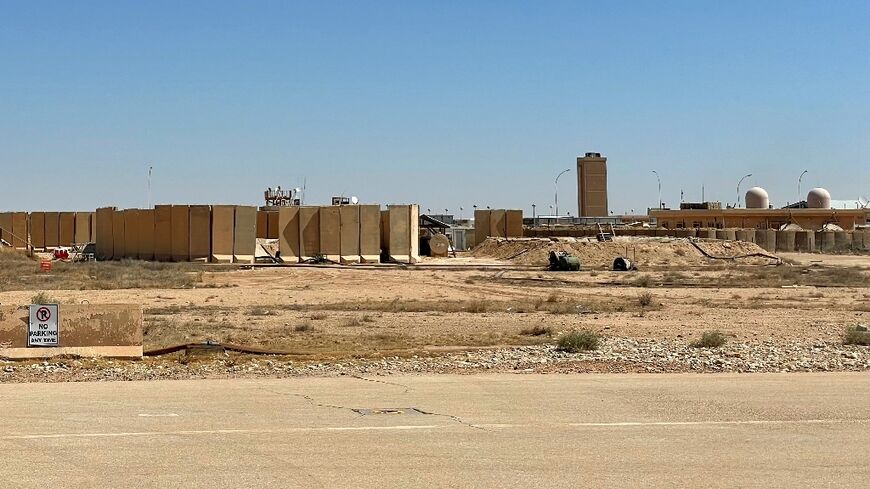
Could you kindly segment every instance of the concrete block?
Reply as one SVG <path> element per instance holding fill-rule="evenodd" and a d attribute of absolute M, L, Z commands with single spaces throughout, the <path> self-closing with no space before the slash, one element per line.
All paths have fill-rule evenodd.
<path fill-rule="evenodd" d="M 253 263 L 254 261 L 256 246 L 256 229 L 257 211 L 256 207 L 250 206 L 236 206 L 235 211 L 234 234 L 233 254 L 235 263 Z"/>
<path fill-rule="evenodd" d="M 157 205 L 154 210 L 155 220 L 154 240 L 155 260 L 161 262 L 168 262 L 172 260 L 172 213 L 170 205 Z"/>
<path fill-rule="evenodd" d="M 419 225 L 420 221 L 420 212 L 418 204 L 412 204 L 409 206 L 410 216 L 410 225 L 411 263 L 416 263 L 420 262 L 420 229 Z"/>
<path fill-rule="evenodd" d="M 76 244 L 82 244 L 92 242 L 94 241 L 93 237 L 92 221 L 94 216 L 94 212 L 77 212 L 75 215 L 75 236 L 74 240 Z"/>
<path fill-rule="evenodd" d="M 278 211 L 279 247 L 280 254 L 283 261 L 288 263 L 297 262 L 301 255 L 300 242 L 299 207 L 283 207 Z"/>
<path fill-rule="evenodd" d="M 381 233 L 381 213 L 379 205 L 359 205 L 360 223 L 360 254 L 361 260 L 365 263 L 378 263 L 380 259 L 381 245 L 380 237 Z"/>
<path fill-rule="evenodd" d="M 389 234 L 389 253 L 391 258 L 400 263 L 411 263 L 411 227 L 410 216 L 411 218 L 410 206 L 406 205 L 388 205 L 389 217 L 389 225 L 390 229 Z"/>
<path fill-rule="evenodd" d="M 137 213 L 137 236 L 138 248 L 137 253 L 138 259 L 152 261 L 155 257 L 155 213 L 154 209 L 140 209 Z"/>
<path fill-rule="evenodd" d="M 60 304 L 58 314 L 59 318 L 58 347 L 27 347 L 29 312 L 27 306 L 9 305 L 0 305 L 0 356 L 17 359 L 36 358 L 45 358 L 62 355 L 119 357 L 120 358 L 139 358 L 143 356 L 142 339 L 143 314 L 141 306 L 129 304 Z"/>
<path fill-rule="evenodd" d="M 325 206 L 320 208 L 320 222 L 319 226 L 320 236 L 320 252 L 328 259 L 336 262 L 340 261 L 341 250 L 340 227 L 340 211 L 339 206 Z"/>
<path fill-rule="evenodd" d="M 280 232 L 279 219 L 279 211 L 269 211 L 267 215 L 267 235 L 268 239 L 279 239 Z"/>
<path fill-rule="evenodd" d="M 835 247 L 835 251 L 850 251 L 852 248 L 852 233 L 844 231 L 838 231 L 834 233 Z"/>
<path fill-rule="evenodd" d="M 870 229 L 866 230 L 855 230 L 853 233 L 853 246 L 856 251 L 870 251 Z"/>
<path fill-rule="evenodd" d="M 113 259 L 118 260 L 124 259 L 126 256 L 125 243 L 125 216 L 123 211 L 115 209 L 112 213 L 112 227 L 111 227 L 113 238 Z"/>
<path fill-rule="evenodd" d="M 12 231 L 13 235 L 11 243 L 13 247 L 20 249 L 26 249 L 29 243 L 28 217 L 26 212 L 13 212 L 12 217 Z"/>
<path fill-rule="evenodd" d="M 491 235 L 491 211 L 487 209 L 482 210 L 478 209 L 474 211 L 475 224 L 474 222 L 475 241 L 475 245 L 478 245 L 484 242 L 486 238 Z"/>
<path fill-rule="evenodd" d="M 506 237 L 506 214 L 504 209 L 494 209 L 490 211 L 490 231 L 489 236 L 494 237 Z"/>
<path fill-rule="evenodd" d="M 390 231 L 389 220 L 389 210 L 380 210 L 380 221 L 381 245 L 382 252 L 388 256 L 389 254 Z"/>
<path fill-rule="evenodd" d="M 523 210 L 515 209 L 506 210 L 505 220 L 506 218 L 506 237 L 523 237 Z"/>
<path fill-rule="evenodd" d="M 340 206 L 340 253 L 341 263 L 358 263 L 360 260 L 360 207 L 357 205 Z"/>
<path fill-rule="evenodd" d="M 320 246 L 320 208 L 312 206 L 299 207 L 298 217 L 299 215 L 300 237 L 300 257 L 303 261 L 309 259 L 321 253 Z"/>
<path fill-rule="evenodd" d="M 97 260 L 112 260 L 114 255 L 113 235 L 113 216 L 115 209 L 110 207 L 98 208 L 95 213 L 95 222 L 94 235 L 96 247 L 96 256 Z"/>
<path fill-rule="evenodd" d="M 736 232 L 736 240 L 749 243 L 755 243 L 756 235 L 756 229 L 737 229 Z"/>
<path fill-rule="evenodd" d="M 207 205 L 191 205 L 189 213 L 190 239 L 189 250 L 190 256 L 190 260 L 196 262 L 208 262 L 211 255 L 211 239 L 212 235 L 211 224 L 211 207 Z"/>
<path fill-rule="evenodd" d="M 59 238 L 59 212 L 45 212 L 45 249 L 52 249 L 58 247 L 60 243 Z"/>
<path fill-rule="evenodd" d="M 796 231 L 795 238 L 795 249 L 800 252 L 811 253 L 815 251 L 815 233 L 812 231 Z"/>
<path fill-rule="evenodd" d="M 0 215 L 0 239 L 1 239 L 11 244 L 12 236 L 12 212 L 2 212 Z"/>
<path fill-rule="evenodd" d="M 187 205 L 171 205 L 171 251 L 172 261 L 177 262 L 186 262 L 190 260 L 190 223 L 189 219 L 190 207 Z"/>
<path fill-rule="evenodd" d="M 235 210 L 233 206 L 227 205 L 216 205 L 212 207 L 212 216 L 211 261 L 217 263 L 232 263 L 234 250 L 234 230 Z"/>
<path fill-rule="evenodd" d="M 816 250 L 823 253 L 833 251 L 835 247 L 835 241 L 834 232 L 830 231 L 816 231 L 815 234 Z"/>
<path fill-rule="evenodd" d="M 256 238 L 267 239 L 268 237 L 268 220 L 267 211 L 259 210 L 258 209 L 256 217 Z"/>
<path fill-rule="evenodd" d="M 766 251 L 771 253 L 776 252 L 777 240 L 777 231 L 772 229 L 758 229 L 756 232 L 756 244 L 757 244 Z"/>
<path fill-rule="evenodd" d="M 717 229 L 711 228 L 707 228 L 703 229 L 698 229 L 698 237 L 708 239 L 717 239 Z"/>
<path fill-rule="evenodd" d="M 31 243 L 35 250 L 45 250 L 45 212 L 32 212 L 30 215 L 30 226 Z"/>
<path fill-rule="evenodd" d="M 795 235 L 795 231 L 784 230 L 786 231 L 776 231 L 776 251 L 785 252 L 792 252 L 796 250 Z"/>
<path fill-rule="evenodd" d="M 72 246 L 75 242 L 75 212 L 61 212 L 59 215 L 59 246 Z"/>
<path fill-rule="evenodd" d="M 139 226 L 138 209 L 127 209 L 122 211 L 124 218 L 124 226 L 125 230 L 124 239 L 125 258 L 132 259 L 138 259 L 139 245 Z"/>

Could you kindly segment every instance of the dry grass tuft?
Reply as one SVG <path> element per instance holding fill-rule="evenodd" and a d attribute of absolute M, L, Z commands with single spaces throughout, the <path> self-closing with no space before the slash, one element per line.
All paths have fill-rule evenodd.
<path fill-rule="evenodd" d="M 726 335 L 718 331 L 707 331 L 703 333 L 701 338 L 691 343 L 690 346 L 696 348 L 717 348 L 723 346 L 727 341 Z"/>
<path fill-rule="evenodd" d="M 870 346 L 870 332 L 867 327 L 858 325 L 847 328 L 843 338 L 843 344 L 847 345 Z"/>
<path fill-rule="evenodd" d="M 559 337 L 557 344 L 557 349 L 564 352 L 575 353 L 585 351 L 595 350 L 599 347 L 600 339 L 596 333 L 590 330 L 582 330 L 566 333 Z"/>
<path fill-rule="evenodd" d="M 548 336 L 552 334 L 552 328 L 548 326 L 535 325 L 535 326 L 521 330 L 519 334 L 526 336 L 542 336 L 546 335 Z"/>

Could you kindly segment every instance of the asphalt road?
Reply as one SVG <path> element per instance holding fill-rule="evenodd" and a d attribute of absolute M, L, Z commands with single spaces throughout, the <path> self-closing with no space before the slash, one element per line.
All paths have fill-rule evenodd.
<path fill-rule="evenodd" d="M 866 487 L 870 478 L 870 374 L 835 374 L 649 375 L 501 375 L 390 377 L 372 381 L 349 377 L 275 380 L 214 380 L 113 383 L 0 385 L 0 477 L 3 487 L 233 487 L 427 487 Z"/>

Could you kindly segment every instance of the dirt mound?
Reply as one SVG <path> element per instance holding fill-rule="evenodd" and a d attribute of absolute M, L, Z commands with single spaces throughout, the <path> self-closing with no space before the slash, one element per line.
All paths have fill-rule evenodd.
<path fill-rule="evenodd" d="M 609 242 L 599 242 L 593 238 L 489 238 L 472 250 L 472 255 L 476 257 L 503 260 L 519 265 L 542 266 L 547 265 L 549 251 L 566 251 L 578 257 L 584 267 L 593 268 L 610 267 L 617 256 L 626 256 L 641 267 L 662 266 L 700 266 L 722 261 L 718 258 L 729 258 L 742 257 L 741 262 L 769 263 L 771 259 L 758 256 L 746 257 L 757 254 L 771 256 L 756 244 L 737 241 L 711 240 L 698 240 L 694 242 L 684 238 L 650 238 L 618 237 Z"/>

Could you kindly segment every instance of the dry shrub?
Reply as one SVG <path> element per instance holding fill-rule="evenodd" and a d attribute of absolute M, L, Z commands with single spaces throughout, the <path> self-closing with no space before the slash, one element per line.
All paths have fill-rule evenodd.
<path fill-rule="evenodd" d="M 843 338 L 843 344 L 847 345 L 870 346 L 870 332 L 867 327 L 857 325 L 847 328 Z"/>
<path fill-rule="evenodd" d="M 585 351 L 596 350 L 599 346 L 600 338 L 596 333 L 590 330 L 582 330 L 566 333 L 559 337 L 557 344 L 557 349 L 564 352 L 575 353 Z"/>
<path fill-rule="evenodd" d="M 310 332 L 314 330 L 314 326 L 309 323 L 305 322 L 295 325 L 294 330 L 296 332 Z"/>
<path fill-rule="evenodd" d="M 535 326 L 521 330 L 520 333 L 521 335 L 530 336 L 541 336 L 548 335 L 552 334 L 552 328 L 548 326 L 535 325 Z"/>
<path fill-rule="evenodd" d="M 696 348 L 717 348 L 722 346 L 726 343 L 727 339 L 725 335 L 718 331 L 707 331 L 703 333 L 701 338 L 691 343 L 690 346 Z"/>

